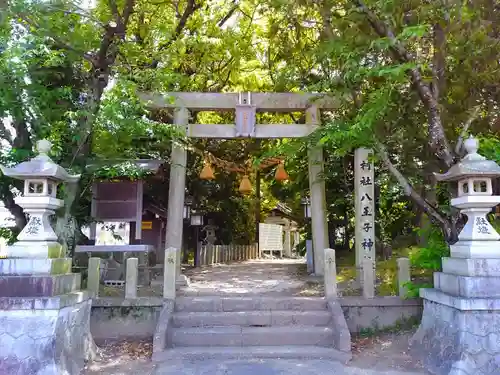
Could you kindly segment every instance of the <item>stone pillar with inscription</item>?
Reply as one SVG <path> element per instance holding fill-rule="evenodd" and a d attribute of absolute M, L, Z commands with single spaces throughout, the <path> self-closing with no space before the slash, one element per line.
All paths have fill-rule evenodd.
<path fill-rule="evenodd" d="M 55 210 L 63 206 L 63 201 L 57 198 L 57 185 L 64 182 L 75 183 L 79 180 L 79 176 L 71 175 L 61 167 L 53 162 L 48 155 L 51 147 L 50 141 L 42 140 L 37 143 L 38 156 L 12 168 L 0 167 L 4 175 L 24 181 L 23 195 L 15 198 L 16 203 L 21 206 L 29 217 L 28 223 L 17 237 L 18 242 L 7 248 L 7 258 L 0 260 L 0 374 L 38 374 L 51 375 L 80 373 L 86 360 L 90 359 L 96 351 L 90 331 L 91 300 L 88 291 L 80 291 L 81 276 L 77 273 L 71 273 L 73 259 L 66 257 L 66 250 L 57 241 L 58 239 L 51 226 L 50 217 Z"/>
<path fill-rule="evenodd" d="M 478 140 L 471 138 L 463 143 L 468 154 L 446 173 L 435 175 L 438 181 L 458 183 L 458 196 L 451 200 L 451 205 L 460 209 L 462 214 L 467 215 L 467 222 L 458 237 L 459 241 L 450 246 L 450 257 L 442 258 L 442 272 L 434 272 L 434 289 L 420 289 L 420 295 L 425 303 L 421 324 L 411 341 L 411 354 L 422 361 L 427 370 L 436 375 L 487 375 L 500 374 L 500 236 L 489 222 L 487 216 L 500 202 L 500 196 L 493 196 L 492 179 L 500 177 L 500 166 L 478 154 Z"/>
<path fill-rule="evenodd" d="M 357 274 L 357 279 L 363 289 L 363 295 L 370 296 L 374 295 L 376 257 L 375 250 L 375 224 L 374 166 L 371 160 L 372 150 L 364 148 L 359 148 L 355 150 L 355 218 L 355 251 Z M 371 268 L 366 271 L 366 267 Z M 370 278 L 365 281 L 364 278 Z"/>

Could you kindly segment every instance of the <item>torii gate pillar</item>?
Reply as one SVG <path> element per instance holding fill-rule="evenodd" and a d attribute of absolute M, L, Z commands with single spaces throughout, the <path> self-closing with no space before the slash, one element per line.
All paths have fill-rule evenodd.
<path fill-rule="evenodd" d="M 165 248 L 176 248 L 176 279 L 178 284 L 185 284 L 185 276 L 181 275 L 181 255 L 183 232 L 183 215 L 185 192 L 187 153 L 186 148 L 172 141 L 170 171 L 168 201 L 168 207 L 166 231 L 166 239 Z M 188 109 L 182 107 L 175 110 L 174 117 L 174 123 L 185 132 L 189 119 L 189 113 Z M 166 271 L 168 268 L 166 264 L 164 267 L 164 294 L 166 293 L 165 286 L 168 285 Z M 167 261 L 167 257 L 165 257 L 165 262 Z"/>
<path fill-rule="evenodd" d="M 327 219 L 326 200 L 325 183 L 323 175 L 324 171 L 323 149 L 320 145 L 316 145 L 308 149 L 309 167 L 310 201 L 311 205 L 311 216 L 314 262 L 314 271 L 315 275 L 320 276 L 324 275 L 324 250 L 329 248 L 329 243 Z M 319 125 L 320 120 L 318 107 L 312 106 L 306 110 L 306 124 Z"/>

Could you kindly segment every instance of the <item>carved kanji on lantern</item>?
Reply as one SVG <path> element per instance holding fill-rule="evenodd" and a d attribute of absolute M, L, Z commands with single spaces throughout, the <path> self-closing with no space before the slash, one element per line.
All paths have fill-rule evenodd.
<path fill-rule="evenodd" d="M 236 113 L 235 121 L 236 125 L 236 137 L 255 137 L 256 112 L 256 106 L 251 105 L 251 94 L 249 93 L 247 94 L 247 98 L 243 99 L 241 93 L 239 95 L 239 104 L 235 107 Z"/>

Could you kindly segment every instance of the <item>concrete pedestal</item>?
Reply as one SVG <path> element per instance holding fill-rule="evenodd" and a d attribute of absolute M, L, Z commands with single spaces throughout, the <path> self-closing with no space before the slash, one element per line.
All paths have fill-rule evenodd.
<path fill-rule="evenodd" d="M 19 375 L 79 375 L 86 361 L 92 359 L 95 352 L 95 346 L 90 331 L 91 298 L 88 292 L 80 291 L 81 274 L 68 273 L 71 268 L 71 259 L 59 258 L 57 259 L 0 259 L 0 374 Z"/>
<path fill-rule="evenodd" d="M 500 259 L 443 258 L 443 272 L 436 273 L 434 277 L 435 289 L 421 289 L 420 294 L 424 301 L 424 310 L 421 325 L 412 339 L 411 350 L 413 356 L 423 361 L 425 368 L 433 374 L 440 375 L 489 375 L 500 374 Z"/>

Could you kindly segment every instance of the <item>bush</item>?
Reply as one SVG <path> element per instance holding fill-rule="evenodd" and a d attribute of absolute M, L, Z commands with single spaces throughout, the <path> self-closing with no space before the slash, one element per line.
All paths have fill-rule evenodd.
<path fill-rule="evenodd" d="M 443 234 L 439 228 L 432 226 L 428 229 L 426 229 L 427 233 L 423 233 L 428 239 L 427 247 L 421 247 L 411 253 L 409 258 L 413 269 L 421 270 L 424 274 L 428 274 L 442 270 L 442 258 L 449 256 L 450 252 L 449 247 L 444 238 Z M 418 297 L 420 288 L 426 288 L 433 287 L 432 283 L 419 281 L 412 281 L 405 284 L 408 289 L 408 297 Z"/>

